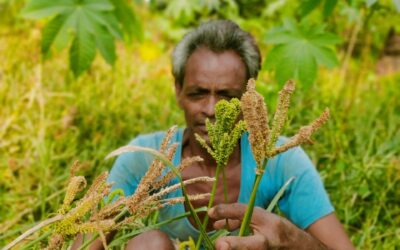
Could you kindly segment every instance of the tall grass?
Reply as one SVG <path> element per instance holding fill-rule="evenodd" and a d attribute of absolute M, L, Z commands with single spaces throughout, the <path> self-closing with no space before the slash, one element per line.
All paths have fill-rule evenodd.
<path fill-rule="evenodd" d="M 12 26 L 0 25 L 0 230 L 0 246 L 4 245 L 36 222 L 50 217 L 50 211 L 56 211 L 63 198 L 63 188 L 68 180 L 69 164 L 78 158 L 85 165 L 84 174 L 90 178 L 111 167 L 110 163 L 102 161 L 106 154 L 113 149 L 125 144 L 137 134 L 166 129 L 173 124 L 184 125 L 183 118 L 174 100 L 173 80 L 170 74 L 169 56 L 173 43 L 164 39 L 161 31 L 153 28 L 146 34 L 144 43 L 118 47 L 119 58 L 114 69 L 97 59 L 90 72 L 75 81 L 67 71 L 67 55 L 57 53 L 54 58 L 43 63 L 39 52 L 41 25 L 19 20 Z M 379 77 L 373 73 L 374 65 L 369 65 L 368 74 L 357 80 L 358 62 L 353 60 L 343 89 L 339 84 L 339 71 L 322 71 L 316 84 L 308 91 L 298 86 L 289 115 L 288 127 L 283 134 L 294 134 L 300 126 L 317 117 L 326 106 L 330 108 L 331 118 L 325 128 L 316 134 L 316 144 L 311 147 L 305 147 L 320 172 L 339 217 L 344 224 L 354 244 L 360 249 L 392 249 L 400 245 L 400 208 L 397 201 L 400 196 L 400 101 L 399 76 Z M 270 81 L 269 73 L 263 72 L 260 76 L 260 90 L 273 111 L 276 102 L 275 97 L 279 87 Z M 143 24 L 151 27 L 158 19 L 150 19 Z M 357 81 L 361 81 L 356 88 L 350 87 Z"/>

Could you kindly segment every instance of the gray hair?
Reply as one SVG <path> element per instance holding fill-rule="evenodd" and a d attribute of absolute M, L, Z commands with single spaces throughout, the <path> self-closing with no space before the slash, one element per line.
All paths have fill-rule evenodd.
<path fill-rule="evenodd" d="M 259 70 L 260 70 L 261 58 L 259 49 L 253 37 L 250 33 L 244 31 L 234 22 L 226 20 L 215 20 L 204 23 L 194 30 L 186 34 L 180 42 L 176 46 L 172 54 L 172 72 L 176 82 L 182 86 L 185 74 L 185 66 L 188 59 L 193 52 L 198 48 L 204 46 L 215 52 L 222 52 L 228 50 L 234 50 L 241 57 L 247 68 L 247 78 L 256 78 Z"/>

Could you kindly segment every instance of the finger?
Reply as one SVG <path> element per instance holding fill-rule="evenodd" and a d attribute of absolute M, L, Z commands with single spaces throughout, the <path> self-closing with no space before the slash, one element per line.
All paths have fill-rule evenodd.
<path fill-rule="evenodd" d="M 234 204 L 221 204 L 214 207 L 207 211 L 210 218 L 217 220 L 225 219 L 229 219 L 242 220 L 244 213 L 245 215 L 246 207 L 248 207 L 244 204 L 236 203 L 232 203 Z"/>
<path fill-rule="evenodd" d="M 228 222 L 228 230 L 231 231 L 236 230 L 240 225 L 240 221 L 238 220 L 229 219 Z M 215 229 L 222 229 L 226 228 L 226 220 L 225 219 L 221 220 L 215 221 L 213 225 Z"/>
<path fill-rule="evenodd" d="M 245 249 L 252 250 L 263 250 L 268 249 L 268 245 L 266 239 L 266 238 L 261 235 L 254 235 L 245 237 L 234 236 L 230 236 L 222 237 L 216 240 L 215 245 L 216 249 L 219 250 L 247 250 Z"/>

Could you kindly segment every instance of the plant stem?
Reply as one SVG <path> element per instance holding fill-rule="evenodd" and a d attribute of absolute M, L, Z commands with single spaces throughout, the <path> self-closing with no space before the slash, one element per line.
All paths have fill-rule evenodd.
<path fill-rule="evenodd" d="M 89 240 L 82 242 L 82 244 L 79 248 L 78 250 L 84 249 L 95 240 L 98 238 L 99 234 L 100 233 L 96 233 L 92 235 L 92 236 Z M 126 208 L 125 208 L 113 219 L 116 223 L 117 222 L 124 216 L 128 213 L 128 209 Z"/>
<path fill-rule="evenodd" d="M 39 237 L 38 238 L 31 241 L 19 249 L 23 250 L 28 249 L 33 249 L 33 245 L 37 243 L 51 235 L 53 233 L 50 231 L 48 231 L 44 233 Z"/>
<path fill-rule="evenodd" d="M 223 185 L 224 201 L 226 203 L 228 203 L 227 183 L 226 179 L 225 168 L 222 169 Z M 226 221 L 225 228 L 227 230 L 229 230 L 229 221 L 228 219 L 224 220 Z"/>
<path fill-rule="evenodd" d="M 20 242 L 33 233 L 48 225 L 60 220 L 65 216 L 61 215 L 57 215 L 53 217 L 48 219 L 41 222 L 35 226 L 28 230 L 24 233 L 18 237 L 13 241 L 4 247 L 3 250 L 7 250 L 10 249 Z"/>
<path fill-rule="evenodd" d="M 214 203 L 215 195 L 218 184 L 219 175 L 221 167 L 220 164 L 217 164 L 216 172 L 215 174 L 215 178 L 216 178 L 213 184 L 210 199 L 207 208 L 208 209 L 210 209 Z M 207 212 L 204 218 L 203 223 L 203 224 L 198 226 L 200 226 L 206 228 L 208 223 L 209 218 Z M 200 249 L 200 247 L 202 239 L 202 235 L 200 235 L 196 244 L 196 250 Z"/>
<path fill-rule="evenodd" d="M 139 229 L 124 235 L 117 239 L 114 239 L 109 245 L 109 247 L 113 247 L 118 245 L 119 244 L 121 240 L 123 240 L 131 238 L 136 235 L 146 231 L 152 229 L 158 228 L 164 225 L 168 224 L 172 222 L 186 217 L 192 214 L 189 211 L 182 214 L 168 220 L 162 221 L 161 222 L 150 225 L 144 228 Z M 202 207 L 194 210 L 197 212 L 206 212 L 207 210 L 207 208 L 206 207 Z"/>
<path fill-rule="evenodd" d="M 262 174 L 256 174 L 256 176 L 252 191 L 248 205 L 242 222 L 241 225 L 239 233 L 239 236 L 247 236 L 249 232 L 249 227 L 251 220 L 252 215 L 254 207 L 256 195 L 262 176 Z"/>
<path fill-rule="evenodd" d="M 245 213 L 240 229 L 239 236 L 244 236 L 248 235 L 249 231 L 249 228 L 253 211 L 255 202 L 256 194 L 263 175 L 263 174 L 268 162 L 268 158 L 265 158 L 261 166 L 257 166 L 257 170 L 262 170 L 260 171 L 256 171 L 256 175 L 252 191 L 249 202 L 248 201 L 248 206 Z M 275 145 L 275 142 L 272 144 L 271 145 Z"/>

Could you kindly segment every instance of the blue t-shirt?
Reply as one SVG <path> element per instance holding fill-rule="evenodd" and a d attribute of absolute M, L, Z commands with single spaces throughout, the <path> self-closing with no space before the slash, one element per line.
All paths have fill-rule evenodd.
<path fill-rule="evenodd" d="M 257 192 L 255 206 L 266 208 L 276 194 L 289 178 L 295 176 L 296 178 L 286 190 L 284 195 L 278 203 L 280 209 L 288 219 L 300 228 L 305 229 L 314 222 L 328 214 L 333 212 L 333 208 L 319 176 L 310 159 L 300 147 L 295 147 L 269 160 Z M 112 189 L 122 189 L 127 197 L 132 195 L 136 189 L 139 182 L 146 172 L 151 163 L 153 158 L 147 154 L 139 152 L 129 152 L 119 156 L 114 164 L 107 181 L 114 183 Z M 255 177 L 255 169 L 256 165 L 248 139 L 248 132 L 241 137 L 240 145 L 241 149 L 241 183 L 238 202 L 243 203 L 248 203 Z M 193 227 L 187 218 L 183 218 L 160 228 L 172 238 L 178 238 L 185 241 L 190 237 L 197 239 L 200 231 Z M 157 132 L 152 134 L 140 135 L 129 143 L 134 145 L 159 149 L 166 132 Z M 159 211 L 159 222 L 185 213 L 185 209 L 183 204 L 178 204 L 171 206 L 167 206 Z M 176 167 L 181 161 L 183 130 L 181 127 L 171 139 L 171 143 L 180 143 L 172 162 Z M 182 197 L 182 190 L 178 188 L 176 192 L 169 193 L 166 198 Z M 287 139 L 280 137 L 277 145 L 283 144 Z M 171 184 L 178 183 L 175 178 Z"/>

